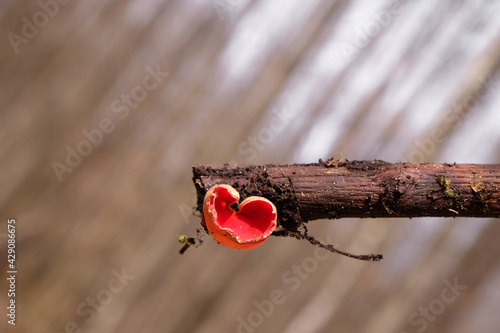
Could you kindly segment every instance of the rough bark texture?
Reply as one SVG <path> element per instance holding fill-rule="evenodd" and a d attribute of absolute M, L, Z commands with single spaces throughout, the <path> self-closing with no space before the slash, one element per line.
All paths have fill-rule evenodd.
<path fill-rule="evenodd" d="M 216 184 L 229 184 L 240 192 L 242 199 L 252 195 L 263 196 L 274 202 L 278 209 L 280 222 L 287 230 L 296 230 L 300 225 L 300 220 L 305 222 L 317 219 L 333 219 L 347 217 L 414 217 L 429 216 L 452 217 L 500 217 L 500 165 L 462 164 L 425 164 L 391 163 L 378 160 L 370 161 L 330 160 L 315 164 L 267 165 L 193 165 L 193 178 L 198 194 L 198 211 L 202 211 L 203 198 L 207 190 Z"/>

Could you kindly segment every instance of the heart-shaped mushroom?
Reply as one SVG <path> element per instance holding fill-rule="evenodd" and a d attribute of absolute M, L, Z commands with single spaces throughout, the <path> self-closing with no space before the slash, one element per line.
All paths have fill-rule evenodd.
<path fill-rule="evenodd" d="M 239 201 L 240 195 L 231 185 L 215 185 L 205 194 L 203 209 L 205 223 L 210 234 L 217 242 L 227 247 L 238 249 L 249 249 L 257 247 L 265 241 L 271 234 L 277 225 L 277 213 L 276 208 L 272 202 L 265 198 L 256 196 L 249 197 L 242 202 L 239 206 L 239 211 L 235 212 L 232 208 L 231 205 Z"/>

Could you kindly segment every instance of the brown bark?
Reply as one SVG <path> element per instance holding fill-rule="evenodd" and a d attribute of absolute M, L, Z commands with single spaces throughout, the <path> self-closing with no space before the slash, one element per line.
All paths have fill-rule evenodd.
<path fill-rule="evenodd" d="M 314 164 L 268 165 L 193 165 L 193 178 L 198 194 L 198 209 L 201 213 L 203 197 L 206 191 L 215 184 L 229 184 L 236 188 L 244 198 L 251 195 L 265 196 L 276 204 L 282 225 L 289 230 L 297 229 L 299 225 L 297 220 L 307 221 L 326 218 L 331 219 L 347 217 L 417 217 L 428 216 L 451 217 L 500 217 L 500 164 L 425 164 L 391 163 L 378 160 L 369 161 L 330 160 Z"/>

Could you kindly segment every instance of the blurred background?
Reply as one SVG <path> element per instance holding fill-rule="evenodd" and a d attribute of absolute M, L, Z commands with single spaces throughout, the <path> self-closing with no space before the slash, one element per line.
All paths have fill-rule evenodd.
<path fill-rule="evenodd" d="M 255 250 L 237 251 L 222 247 L 205 235 L 203 245 L 180 256 L 177 234 L 194 235 L 201 219 L 193 214 L 195 195 L 190 165 L 210 163 L 301 163 L 336 158 L 418 162 L 500 163 L 500 1 L 429 1 L 247 1 L 241 0 L 21 1 L 3 0 L 0 5 L 0 168 L 0 239 L 2 279 L 0 292 L 1 332 L 223 332 L 497 332 L 500 322 L 500 224 L 498 219 L 349 219 L 309 222 L 309 231 L 352 253 L 384 253 L 383 262 L 362 262 L 320 251 L 295 239 L 272 238 Z M 7 218 L 15 218 L 17 235 L 16 327 L 7 324 Z"/>

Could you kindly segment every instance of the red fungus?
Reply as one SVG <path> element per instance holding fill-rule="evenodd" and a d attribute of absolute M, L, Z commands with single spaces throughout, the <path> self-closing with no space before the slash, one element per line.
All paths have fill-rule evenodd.
<path fill-rule="evenodd" d="M 276 208 L 272 202 L 265 198 L 256 196 L 249 197 L 242 202 L 239 206 L 239 210 L 237 213 L 229 206 L 239 201 L 240 195 L 234 188 L 229 185 L 215 185 L 205 194 L 203 209 L 204 217 L 204 221 L 209 232 L 216 241 L 224 246 L 236 249 L 249 249 L 257 247 L 261 244 L 271 235 L 277 224 L 277 213 Z"/>

